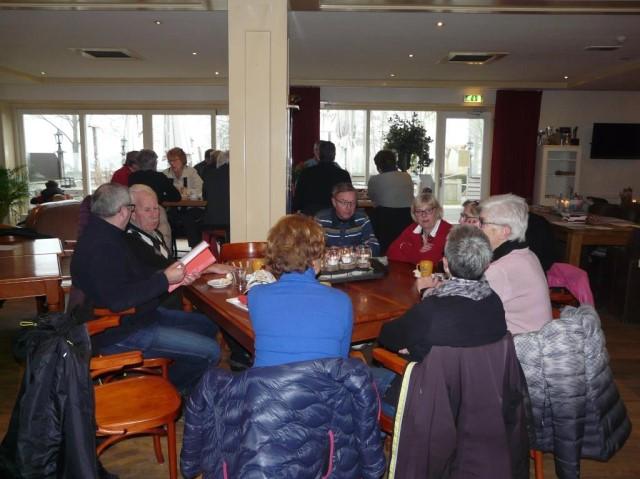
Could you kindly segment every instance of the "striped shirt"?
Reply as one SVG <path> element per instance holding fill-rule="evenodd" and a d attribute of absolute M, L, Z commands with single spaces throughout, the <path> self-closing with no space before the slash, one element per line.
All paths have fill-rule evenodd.
<path fill-rule="evenodd" d="M 325 235 L 325 240 L 327 247 L 334 246 L 356 246 L 361 244 L 365 244 L 371 248 L 373 256 L 378 256 L 380 252 L 380 248 L 378 240 L 375 235 L 370 221 L 365 212 L 359 209 L 355 211 L 354 215 L 348 220 L 342 220 L 338 218 L 333 208 L 319 211 L 315 217 L 316 222 L 323 228 Z"/>

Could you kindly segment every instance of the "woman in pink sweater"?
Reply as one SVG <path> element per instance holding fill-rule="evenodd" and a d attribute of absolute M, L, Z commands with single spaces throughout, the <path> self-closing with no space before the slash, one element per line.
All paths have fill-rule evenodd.
<path fill-rule="evenodd" d="M 513 334 L 536 331 L 552 319 L 552 314 L 546 277 L 537 257 L 528 247 L 525 238 L 528 216 L 528 207 L 524 199 L 512 194 L 506 194 L 491 197 L 480 203 L 480 226 L 489 239 L 493 252 L 493 260 L 485 274 L 491 287 L 501 299 L 505 310 L 507 327 Z"/>

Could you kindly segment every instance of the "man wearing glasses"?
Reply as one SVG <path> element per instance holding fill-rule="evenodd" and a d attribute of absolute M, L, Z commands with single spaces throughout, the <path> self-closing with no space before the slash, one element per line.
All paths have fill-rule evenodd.
<path fill-rule="evenodd" d="M 356 189 L 349 183 L 339 183 L 333 188 L 331 201 L 333 208 L 322 210 L 316 214 L 315 219 L 324 230 L 326 246 L 355 246 L 363 244 L 371 248 L 372 256 L 378 256 L 380 252 L 380 245 L 374 233 L 370 220 L 364 211 L 356 209 Z"/>

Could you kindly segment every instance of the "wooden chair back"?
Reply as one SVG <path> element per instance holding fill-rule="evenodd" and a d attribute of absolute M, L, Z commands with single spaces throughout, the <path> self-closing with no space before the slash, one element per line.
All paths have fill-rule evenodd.
<path fill-rule="evenodd" d="M 226 243 L 222 245 L 220 256 L 220 260 L 224 262 L 237 260 L 261 258 L 265 257 L 267 244 L 266 242 L 243 242 L 241 243 Z"/>

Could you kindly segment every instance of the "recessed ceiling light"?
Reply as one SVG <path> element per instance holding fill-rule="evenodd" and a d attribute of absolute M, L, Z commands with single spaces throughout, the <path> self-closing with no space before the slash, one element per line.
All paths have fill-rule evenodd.
<path fill-rule="evenodd" d="M 158 20 L 154 20 L 154 23 L 157 25 L 161 25 L 162 23 L 162 21 Z"/>
<path fill-rule="evenodd" d="M 395 77 L 396 76 L 393 72 L 392 74 L 391 72 L 390 77 Z"/>
<path fill-rule="evenodd" d="M 566 80 L 570 79 L 569 78 L 569 77 L 565 75 L 563 78 Z"/>
<path fill-rule="evenodd" d="M 191 52 L 193 53 L 191 54 L 195 56 L 199 54 L 198 53 L 197 51 L 193 51 L 195 52 Z"/>
<path fill-rule="evenodd" d="M 215 74 L 217 76 L 221 73 L 218 71 L 216 71 Z"/>
<path fill-rule="evenodd" d="M 409 54 L 409 56 L 408 54 L 409 58 L 413 58 L 414 56 L 414 54 Z"/>
<path fill-rule="evenodd" d="M 41 71 L 40 74 L 40 75 L 45 76 L 47 73 L 45 71 Z"/>
<path fill-rule="evenodd" d="M 436 26 L 438 27 L 442 27 L 444 26 L 444 22 L 442 21 L 438 21 L 437 23 L 436 21 Z"/>

